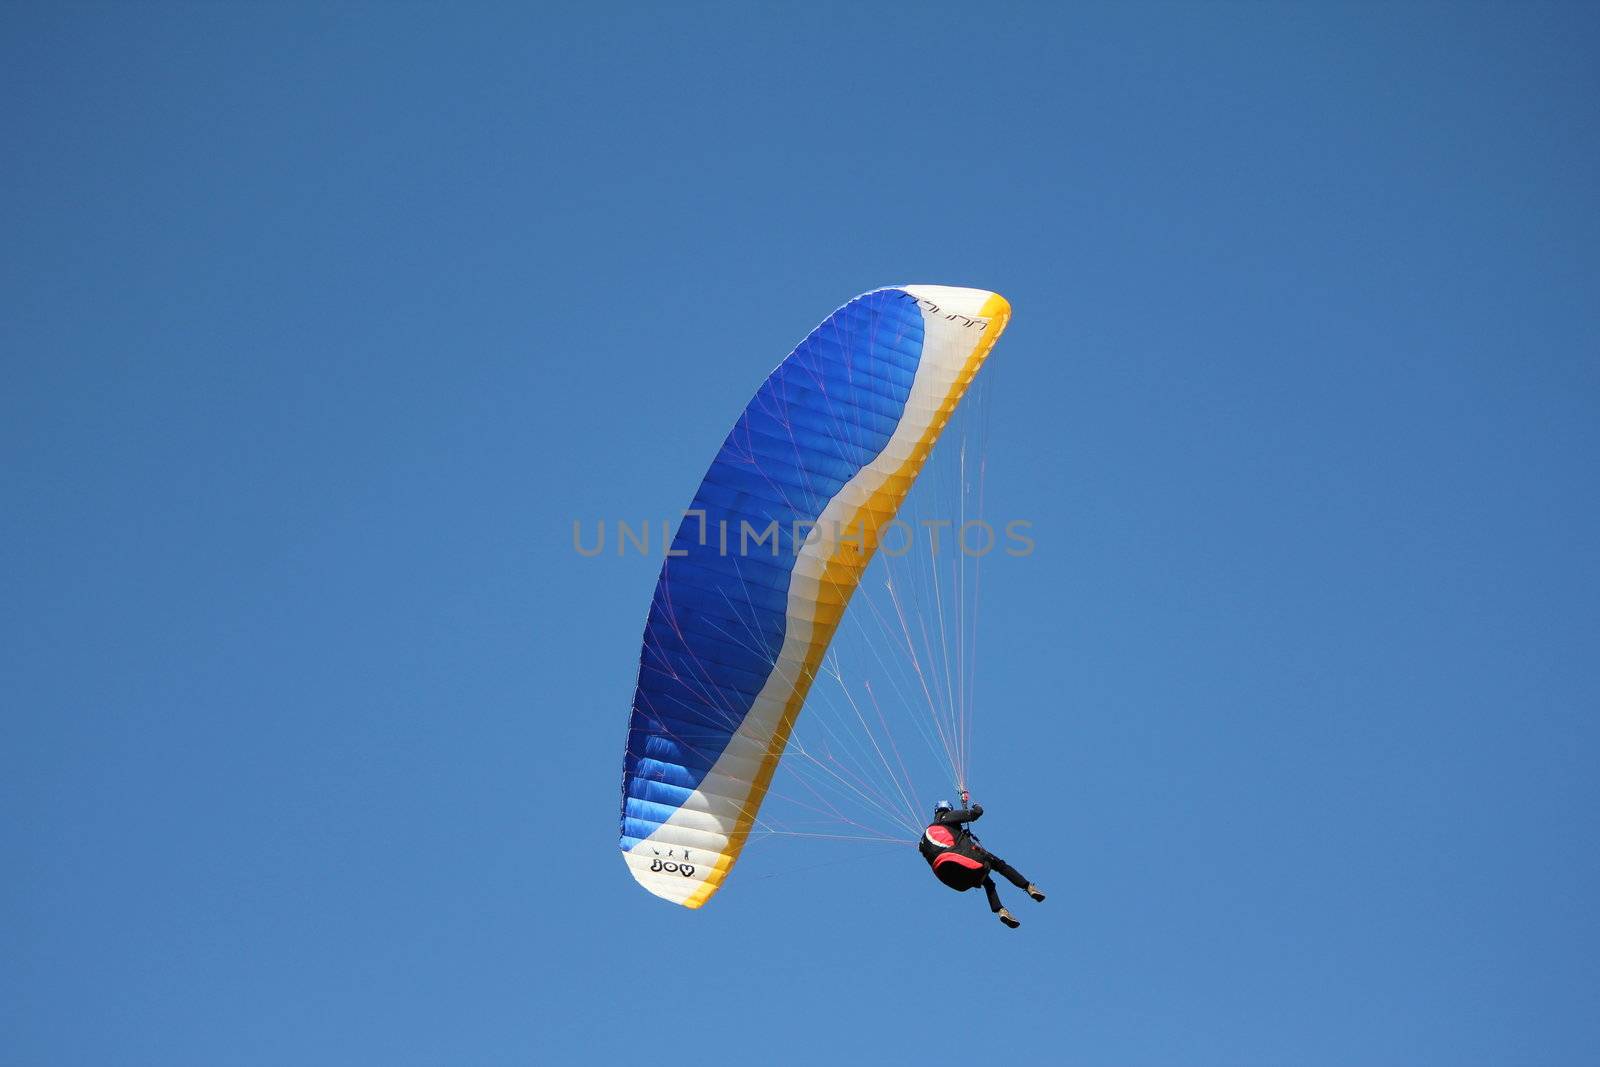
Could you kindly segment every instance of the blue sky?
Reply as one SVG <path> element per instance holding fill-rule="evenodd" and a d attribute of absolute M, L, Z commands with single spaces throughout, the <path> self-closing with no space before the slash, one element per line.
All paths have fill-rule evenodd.
<path fill-rule="evenodd" d="M 1596 13 L 1589 5 L 616 6 L 8 4 L 0 15 L 0 291 L 5 738 L 0 747 L 0 1061 L 22 1064 L 555 1063 L 759 1056 L 761 1062 L 912 1062 L 972 1041 L 979 1057 L 1093 1064 L 1560 1064 L 1585 1062 L 1600 1041 L 1596 751 L 1600 332 Z M 987 841 L 1051 891 L 1014 934 L 898 852 L 803 871 L 804 843 L 764 843 L 702 912 L 676 910 L 638 889 L 615 854 L 617 777 L 643 619 L 658 560 L 574 557 L 572 519 L 673 515 L 763 374 L 822 316 L 857 292 L 906 280 L 995 288 L 1016 310 L 992 365 L 992 492 L 1035 522 L 1038 549 L 986 587 L 976 789 Z"/>

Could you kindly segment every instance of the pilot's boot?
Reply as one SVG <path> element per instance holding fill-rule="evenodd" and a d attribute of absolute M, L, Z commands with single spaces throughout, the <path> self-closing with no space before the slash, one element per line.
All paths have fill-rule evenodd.
<path fill-rule="evenodd" d="M 997 914 L 1000 921 L 1010 928 L 1016 928 L 1020 926 L 1020 921 L 1013 917 L 1007 908 L 1002 907 Z"/>
<path fill-rule="evenodd" d="M 1045 900 L 1045 894 L 1035 885 L 1030 883 L 1026 888 L 1026 892 L 1034 901 L 1039 902 Z"/>

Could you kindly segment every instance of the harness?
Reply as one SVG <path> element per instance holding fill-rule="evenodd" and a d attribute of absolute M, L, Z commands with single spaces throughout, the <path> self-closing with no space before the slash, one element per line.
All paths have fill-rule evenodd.
<path fill-rule="evenodd" d="M 989 863 L 968 854 L 965 849 L 967 842 L 960 841 L 950 828 L 941 824 L 935 824 L 926 828 L 924 836 L 928 843 L 941 851 L 931 859 L 931 867 L 941 882 L 954 889 L 964 891 L 980 884 L 989 871 Z M 976 840 L 968 831 L 967 838 L 975 846 Z"/>

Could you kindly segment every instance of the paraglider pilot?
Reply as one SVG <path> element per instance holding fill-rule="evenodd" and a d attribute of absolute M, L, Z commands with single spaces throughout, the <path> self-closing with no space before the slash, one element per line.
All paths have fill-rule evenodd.
<path fill-rule="evenodd" d="M 1044 901 L 1045 895 L 1014 868 L 982 847 L 966 825 L 984 814 L 981 804 L 956 810 L 946 801 L 940 801 L 935 808 L 933 822 L 927 826 L 919 844 L 919 850 L 937 878 L 952 889 L 963 892 L 980 885 L 984 888 L 991 909 L 1008 928 L 1016 928 L 1021 924 L 1001 903 L 991 871 L 997 872 L 1036 901 Z"/>

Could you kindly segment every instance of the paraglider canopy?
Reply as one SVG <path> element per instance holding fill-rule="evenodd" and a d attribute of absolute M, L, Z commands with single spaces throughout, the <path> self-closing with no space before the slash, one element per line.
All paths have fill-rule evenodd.
<path fill-rule="evenodd" d="M 944 427 L 1008 321 L 1009 304 L 992 291 L 909 284 L 862 294 L 830 315 L 772 372 L 735 423 L 704 477 L 662 567 L 647 618 L 623 768 L 620 847 L 632 875 L 652 893 L 691 908 L 701 907 L 719 888 L 742 850 L 816 673 L 865 567 Z"/>

